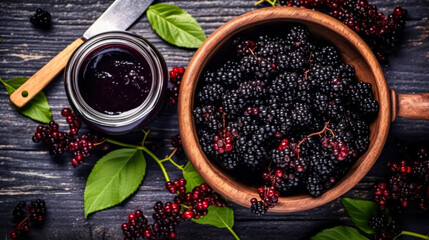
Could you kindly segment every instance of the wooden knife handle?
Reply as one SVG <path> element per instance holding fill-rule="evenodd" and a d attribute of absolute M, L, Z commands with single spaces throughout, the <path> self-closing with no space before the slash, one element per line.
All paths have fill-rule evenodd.
<path fill-rule="evenodd" d="M 429 93 L 409 94 L 398 94 L 393 90 L 391 90 L 393 112 L 393 121 L 397 117 L 401 117 L 414 119 L 429 120 Z"/>
<path fill-rule="evenodd" d="M 22 107 L 44 88 L 51 81 L 66 65 L 69 59 L 72 54 L 84 41 L 82 38 L 78 38 L 57 55 L 38 71 L 13 93 L 10 97 L 11 102 L 15 104 L 18 107 Z"/>

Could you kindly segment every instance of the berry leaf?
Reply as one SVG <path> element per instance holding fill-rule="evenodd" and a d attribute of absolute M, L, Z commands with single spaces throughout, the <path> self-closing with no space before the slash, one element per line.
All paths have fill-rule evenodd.
<path fill-rule="evenodd" d="M 123 148 L 111 152 L 107 154 L 98 161 L 92 170 L 87 180 L 84 196 L 85 214 L 85 219 L 91 213 L 111 207 L 120 203 L 136 191 L 145 176 L 146 166 L 146 162 L 143 154 L 140 150 L 132 148 Z"/>
<path fill-rule="evenodd" d="M 218 228 L 225 228 L 232 229 L 232 228 L 234 224 L 234 213 L 232 209 L 228 207 L 209 206 L 208 209 L 208 213 L 206 216 L 202 217 L 199 219 L 192 219 L 192 221 L 197 223 L 200 224 L 206 224 L 214 226 Z"/>
<path fill-rule="evenodd" d="M 192 48 L 199 48 L 206 38 L 205 34 L 198 22 L 189 14 L 185 11 L 177 6 L 165 4 L 156 4 L 148 7 L 147 14 L 148 20 L 152 27 L 160 37 L 171 44 L 181 47 Z"/>
<path fill-rule="evenodd" d="M 358 232 L 358 230 L 352 227 L 344 226 L 337 226 L 332 228 L 326 229 L 318 233 L 312 237 L 311 236 L 311 240 L 341 240 L 345 239 L 350 240 L 370 240 Z"/>
<path fill-rule="evenodd" d="M 49 123 L 51 120 L 51 113 L 47 98 L 46 98 L 45 94 L 41 91 L 31 100 L 24 106 L 20 108 L 14 106 L 17 110 L 17 111 L 26 116 L 36 121 L 44 123 Z M 4 82 L 1 78 L 0 81 L 5 87 L 9 95 L 10 95 L 24 83 L 29 79 L 27 78 L 22 77 L 18 78 L 13 78 Z"/>
<path fill-rule="evenodd" d="M 355 199 L 343 197 L 341 201 L 345 208 L 348 214 L 357 227 L 364 232 L 370 234 L 374 234 L 373 230 L 368 223 L 371 217 L 375 215 L 377 212 L 378 207 L 376 203 L 372 201 Z"/>
<path fill-rule="evenodd" d="M 204 180 L 195 169 L 191 163 L 192 162 L 188 162 L 184 168 L 183 171 L 183 175 L 186 181 L 187 182 L 185 187 L 186 187 L 187 192 L 191 192 L 192 191 L 194 187 L 199 186 L 206 181 L 204 181 Z"/>

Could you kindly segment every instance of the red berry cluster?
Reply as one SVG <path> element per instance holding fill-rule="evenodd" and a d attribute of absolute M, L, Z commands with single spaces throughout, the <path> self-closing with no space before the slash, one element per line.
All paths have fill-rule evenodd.
<path fill-rule="evenodd" d="M 169 90 L 169 94 L 168 105 L 171 106 L 177 104 L 178 100 L 179 92 L 181 81 L 185 71 L 185 68 L 183 67 L 174 67 L 169 73 L 170 82 L 174 85 Z"/>
<path fill-rule="evenodd" d="M 168 239 L 175 239 L 177 236 L 176 227 L 182 220 L 197 219 L 208 214 L 208 207 L 212 205 L 220 207 L 225 207 L 225 201 L 219 194 L 215 193 L 209 185 L 205 183 L 193 188 L 192 192 L 186 192 L 186 180 L 182 178 L 172 181 L 166 182 L 166 188 L 170 193 L 177 194 L 172 202 L 163 203 L 159 201 L 154 205 L 154 211 L 153 215 L 154 223 L 149 225 L 141 210 L 138 210 L 134 213 L 129 215 L 128 222 L 121 225 L 125 240 L 135 239 L 141 237 L 145 239 L 157 239 L 161 238 Z"/>
<path fill-rule="evenodd" d="M 265 186 L 263 187 L 258 188 L 258 193 L 262 201 L 258 201 L 256 198 L 252 198 L 251 201 L 251 211 L 257 215 L 263 215 L 269 208 L 273 208 L 277 204 L 279 196 L 279 192 L 276 190 L 274 186 L 270 187 Z"/>
<path fill-rule="evenodd" d="M 36 226 L 40 226 L 43 222 L 45 218 L 46 210 L 45 201 L 38 199 L 29 205 L 28 205 L 23 201 L 18 204 L 12 212 L 13 216 L 13 222 L 16 224 L 14 229 L 11 231 L 10 235 L 11 239 L 16 239 L 25 236 L 28 231 L 30 230 L 29 225 L 30 223 Z"/>
<path fill-rule="evenodd" d="M 213 148 L 220 154 L 231 151 L 233 148 L 233 140 L 238 137 L 238 131 L 235 129 L 230 130 L 232 131 L 225 131 L 219 134 L 214 136 L 214 141 Z"/>
<path fill-rule="evenodd" d="M 326 139 L 323 140 L 322 145 L 327 148 L 332 148 L 332 153 L 338 161 L 342 161 L 346 159 L 349 155 L 349 154 L 352 154 L 356 157 L 357 153 L 358 152 L 354 151 L 351 153 L 350 152 L 347 146 L 342 142 L 334 141 L 331 139 L 326 138 Z"/>
<path fill-rule="evenodd" d="M 71 161 L 73 168 L 83 163 L 83 158 L 90 156 L 90 151 L 94 148 L 96 143 L 102 142 L 103 138 L 96 134 L 89 133 L 80 137 L 77 136 L 82 124 L 80 118 L 69 108 L 65 108 L 61 110 L 61 115 L 66 118 L 66 121 L 69 125 L 69 131 L 67 132 L 59 130 L 59 126 L 56 122 L 52 121 L 47 125 L 39 125 L 36 130 L 32 138 L 34 142 L 38 142 L 42 141 L 48 148 L 51 155 L 62 155 L 66 151 L 72 153 L 73 157 Z"/>
<path fill-rule="evenodd" d="M 408 207 L 413 201 L 417 204 L 421 210 L 426 211 L 429 209 L 429 157 L 427 153 L 427 146 L 405 145 L 399 143 L 399 160 L 388 161 L 388 166 L 391 173 L 387 181 L 380 182 L 374 186 L 374 194 L 375 200 L 383 210 L 386 206 L 392 209 L 396 209 L 397 207 L 404 208 Z"/>
<path fill-rule="evenodd" d="M 327 13 L 342 22 L 361 36 L 371 47 L 380 61 L 386 60 L 387 55 L 385 51 L 389 48 L 394 48 L 397 44 L 401 33 L 405 25 L 405 20 L 407 15 L 407 11 L 400 7 L 396 7 L 390 15 L 386 16 L 377 10 L 375 5 L 369 4 L 367 0 L 283 0 L 279 0 L 280 5 L 307 8 Z"/>

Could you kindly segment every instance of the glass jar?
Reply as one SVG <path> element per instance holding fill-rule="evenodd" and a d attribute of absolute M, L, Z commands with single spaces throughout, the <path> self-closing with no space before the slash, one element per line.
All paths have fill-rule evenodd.
<path fill-rule="evenodd" d="M 95 130 L 109 134 L 120 134 L 140 129 L 157 115 L 161 108 L 165 99 L 168 77 L 166 64 L 162 56 L 153 45 L 143 38 L 137 35 L 126 32 L 108 32 L 93 37 L 80 46 L 71 56 L 65 69 L 65 74 L 64 78 L 66 94 L 73 110 L 81 116 L 84 122 Z M 141 99 L 142 103 L 128 110 L 112 113 L 106 111 L 96 110 L 92 102 L 85 98 L 86 85 L 81 82 L 89 79 L 83 79 L 82 71 L 85 71 L 90 59 L 97 55 L 101 51 L 113 47 L 128 49 L 140 59 L 146 68 L 151 70 L 147 72 L 151 77 L 151 85 L 146 88 L 145 97 Z M 123 99 L 130 99 L 125 95 L 110 96 L 96 100 L 101 101 L 113 103 L 116 101 L 126 106 L 127 102 L 122 103 Z M 106 88 L 105 84 L 100 84 L 100 88 L 88 90 L 97 95 Z M 107 75 L 115 73 L 116 69 L 110 69 Z M 113 86 L 107 89 L 118 92 Z M 97 81 L 92 84 L 98 84 Z"/>

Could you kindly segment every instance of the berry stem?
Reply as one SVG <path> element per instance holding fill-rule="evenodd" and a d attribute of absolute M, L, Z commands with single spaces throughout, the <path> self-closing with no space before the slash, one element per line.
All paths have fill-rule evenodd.
<path fill-rule="evenodd" d="M 418 238 L 429 240 L 429 236 L 427 236 L 413 232 L 407 231 L 403 231 L 394 239 L 396 239 L 402 235 L 406 235 L 411 236 Z"/>
<path fill-rule="evenodd" d="M 150 129 L 146 130 L 143 129 L 142 131 L 144 134 L 144 135 L 141 145 L 144 146 L 145 144 L 146 139 L 149 133 L 150 133 Z"/>
<path fill-rule="evenodd" d="M 264 2 L 268 2 L 270 4 L 274 7 L 277 0 L 261 0 L 257 2 L 254 4 L 256 6 Z"/>
<path fill-rule="evenodd" d="M 320 135 L 326 132 L 326 131 L 330 131 L 330 132 L 335 139 L 335 135 L 332 129 L 328 128 L 330 121 L 327 122 L 326 122 L 324 127 L 321 131 L 313 133 L 310 134 L 305 137 L 299 142 L 295 148 L 295 150 L 297 153 L 298 158 L 299 158 L 299 154 L 300 150 L 299 148 L 302 143 L 303 143 L 309 138 L 316 135 L 322 136 Z"/>
<path fill-rule="evenodd" d="M 105 141 L 116 145 L 126 147 L 138 149 L 143 151 L 153 158 L 158 164 L 160 167 L 162 171 L 167 182 L 170 181 L 168 174 L 160 159 L 151 151 L 143 145 L 144 146 L 141 146 L 125 143 L 108 138 L 106 138 Z M 148 134 L 148 131 L 147 132 Z M 146 135 L 146 132 L 145 133 Z"/>

